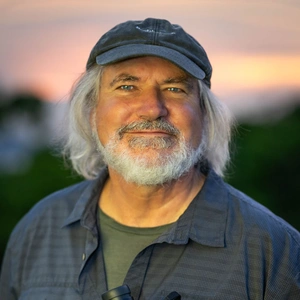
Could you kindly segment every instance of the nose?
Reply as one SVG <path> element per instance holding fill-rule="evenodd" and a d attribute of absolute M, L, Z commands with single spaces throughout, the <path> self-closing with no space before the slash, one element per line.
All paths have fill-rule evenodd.
<path fill-rule="evenodd" d="M 146 120 L 152 121 L 162 117 L 166 117 L 168 113 L 168 111 L 164 101 L 162 93 L 157 89 L 153 89 L 151 90 L 147 90 L 139 100 L 139 104 L 136 112 L 139 118 Z"/>

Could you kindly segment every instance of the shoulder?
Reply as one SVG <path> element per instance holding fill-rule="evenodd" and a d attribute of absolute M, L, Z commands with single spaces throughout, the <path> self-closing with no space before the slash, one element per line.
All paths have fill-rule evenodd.
<path fill-rule="evenodd" d="M 276 215 L 268 209 L 243 193 L 237 190 L 229 185 L 225 184 L 228 197 L 228 209 L 226 231 L 226 236 L 227 240 L 236 244 L 240 244 L 244 250 L 244 254 L 252 258 L 254 264 L 260 261 L 262 264 L 267 260 L 270 265 L 270 269 L 279 274 L 280 272 L 285 273 L 285 276 L 290 276 L 295 277 L 300 271 L 300 233 L 283 219 Z"/>
<path fill-rule="evenodd" d="M 300 248 L 300 236 L 299 232 L 283 219 L 276 215 L 271 211 L 267 208 L 242 192 L 229 185 L 225 183 L 227 193 L 228 201 L 228 211 L 229 217 L 236 218 L 240 220 L 245 229 L 251 230 L 254 229 L 261 230 L 264 232 L 268 232 L 271 234 L 286 234 L 290 235 L 290 236 Z"/>
<path fill-rule="evenodd" d="M 241 249 L 240 254 L 241 261 L 245 260 L 249 263 L 248 270 L 255 276 L 263 278 L 266 276 L 266 289 L 270 294 L 283 295 L 295 295 L 299 292 L 300 256 L 300 233 L 288 223 L 265 207 L 241 192 L 226 184 L 226 189 L 228 193 L 228 210 L 226 230 L 226 235 L 227 245 L 234 245 L 233 248 L 237 246 Z"/>
<path fill-rule="evenodd" d="M 93 181 L 84 181 L 55 192 L 49 195 L 35 204 L 22 218 L 15 227 L 11 234 L 8 246 L 13 245 L 20 242 L 24 236 L 32 234 L 38 230 L 44 228 L 44 229 L 50 226 L 60 228 L 65 220 L 73 210 L 75 205 L 80 199 L 85 191 L 90 189 L 93 184 Z"/>
<path fill-rule="evenodd" d="M 210 202 L 215 203 L 218 207 L 222 207 L 223 212 L 227 214 L 227 221 L 228 225 L 232 223 L 241 230 L 245 230 L 247 231 L 256 229 L 273 233 L 288 233 L 300 247 L 300 233 L 283 219 L 276 215 L 270 210 L 241 191 L 228 184 L 211 169 L 206 180 L 205 189 L 206 197 L 210 199 Z"/>

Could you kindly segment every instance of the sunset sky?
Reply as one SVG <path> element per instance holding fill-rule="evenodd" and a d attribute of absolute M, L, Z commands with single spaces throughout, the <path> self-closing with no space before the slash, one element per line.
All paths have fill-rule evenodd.
<path fill-rule="evenodd" d="M 89 52 L 101 35 L 118 23 L 131 19 L 143 19 L 147 17 L 163 18 L 180 25 L 198 40 L 206 50 L 213 66 L 212 89 L 214 93 L 237 113 L 253 112 L 268 107 L 288 102 L 290 96 L 300 91 L 300 0 L 266 0 L 262 1 L 230 0 L 126 0 L 84 0 L 26 0 L 22 1 L 12 0 L 2 1 L 0 3 L 0 88 L 8 90 L 23 89 L 32 90 L 47 100 L 55 101 L 66 100 L 72 83 L 84 69 Z"/>

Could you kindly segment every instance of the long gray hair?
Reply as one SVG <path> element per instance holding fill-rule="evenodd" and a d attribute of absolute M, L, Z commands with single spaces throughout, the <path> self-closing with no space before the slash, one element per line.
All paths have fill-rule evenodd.
<path fill-rule="evenodd" d="M 104 67 L 94 65 L 82 75 L 74 85 L 72 91 L 71 90 L 69 113 L 67 120 L 68 123 L 66 127 L 67 131 L 63 143 L 63 156 L 70 161 L 74 170 L 88 180 L 96 177 L 104 164 L 98 151 L 97 146 L 93 137 L 92 120 L 93 109 L 96 107 L 99 94 L 101 75 Z M 203 128 L 206 139 L 206 150 L 203 156 L 210 166 L 218 175 L 223 176 L 226 166 L 230 159 L 229 146 L 231 135 L 232 120 L 230 112 L 225 105 L 216 98 L 210 90 L 203 82 L 199 80 L 200 100 L 200 104 L 203 114 Z"/>

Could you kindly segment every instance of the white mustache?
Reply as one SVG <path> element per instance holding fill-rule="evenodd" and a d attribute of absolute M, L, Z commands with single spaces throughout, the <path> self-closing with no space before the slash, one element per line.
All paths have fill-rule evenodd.
<path fill-rule="evenodd" d="M 120 138 L 121 139 L 126 132 L 130 131 L 151 130 L 162 130 L 168 133 L 176 136 L 180 134 L 180 131 L 174 126 L 166 121 L 162 120 L 156 120 L 154 121 L 141 121 L 133 122 L 120 128 L 118 131 L 118 134 Z"/>

